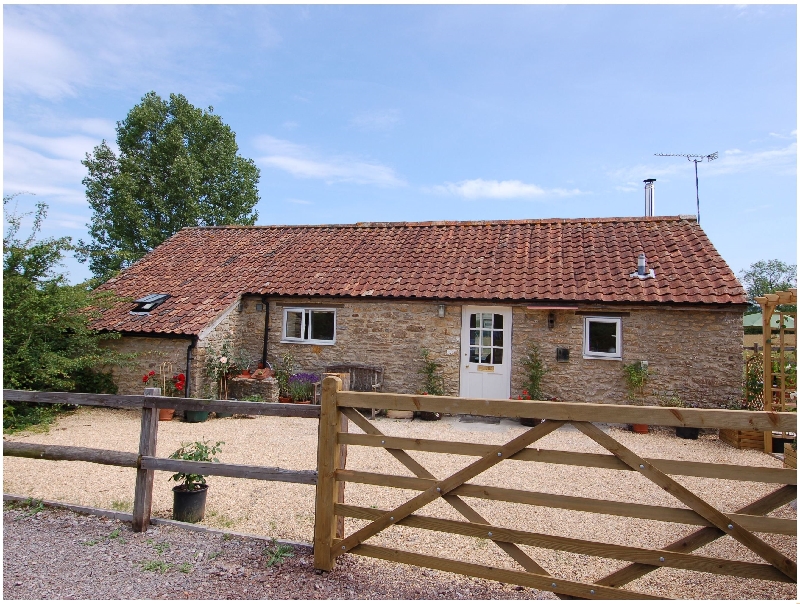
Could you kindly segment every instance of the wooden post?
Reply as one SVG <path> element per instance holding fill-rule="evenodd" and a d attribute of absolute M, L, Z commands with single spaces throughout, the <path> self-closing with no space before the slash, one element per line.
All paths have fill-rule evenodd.
<path fill-rule="evenodd" d="M 135 532 L 143 532 L 149 527 L 152 504 L 152 491 L 154 474 L 153 470 L 138 469 L 136 477 L 132 527 Z M 140 433 L 139 456 L 156 456 L 156 450 L 158 423 L 158 409 L 151 407 L 143 407 Z M 161 388 L 146 388 L 144 396 L 160 396 Z"/>
<path fill-rule="evenodd" d="M 769 299 L 758 298 L 757 301 L 760 304 L 762 312 L 762 339 L 764 347 L 763 356 L 763 405 L 764 411 L 771 411 L 773 398 L 772 381 L 771 342 L 771 318 L 776 305 L 770 303 Z M 764 451 L 767 453 L 772 453 L 772 431 L 764 431 Z"/>
<path fill-rule="evenodd" d="M 341 389 L 342 381 L 337 377 L 326 377 L 322 384 L 321 414 L 319 423 L 317 469 L 318 477 L 316 491 L 314 540 L 314 568 L 321 571 L 330 571 L 335 563 L 331 552 L 332 544 L 338 530 L 338 522 L 334 520 L 334 504 L 344 494 L 337 486 L 334 474 L 342 462 L 341 448 L 337 444 L 337 432 L 342 424 L 341 413 L 337 406 L 337 392 Z"/>

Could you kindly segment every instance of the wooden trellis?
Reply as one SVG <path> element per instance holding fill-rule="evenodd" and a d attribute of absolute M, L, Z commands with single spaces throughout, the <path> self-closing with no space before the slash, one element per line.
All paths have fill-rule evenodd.
<path fill-rule="evenodd" d="M 796 582 L 796 563 L 754 533 L 796 534 L 796 522 L 763 516 L 796 498 L 796 471 L 784 469 L 643 458 L 595 426 L 592 422 L 642 423 L 673 426 L 796 431 L 796 414 L 551 402 L 492 401 L 446 397 L 340 392 L 337 378 L 324 379 L 318 449 L 318 475 L 314 548 L 315 568 L 330 572 L 339 554 L 352 553 L 552 591 L 562 598 L 608 599 L 613 598 L 640 599 L 656 597 L 620 587 L 659 568 L 665 567 L 781 582 Z M 464 501 L 468 497 L 702 526 L 657 550 L 548 535 L 495 526 Z M 508 460 L 553 463 L 637 472 L 678 499 L 686 508 L 655 506 L 497 488 L 468 482 L 485 471 Z M 372 407 L 462 414 L 545 418 L 544 422 L 500 446 L 385 436 L 356 409 Z M 415 528 L 488 539 L 509 555 L 524 571 L 492 567 L 364 543 L 394 524 Z M 554 577 L 517 544 L 627 561 L 631 563 L 591 584 Z M 786 485 L 735 512 L 722 511 L 723 502 L 707 501 L 672 478 L 673 474 Z M 401 505 L 387 510 L 344 505 L 342 484 L 350 482 L 422 491 Z M 409 469 L 416 477 L 376 474 L 345 469 L 343 448 L 349 445 L 383 448 Z M 546 450 L 527 447 L 569 422 L 611 455 Z M 407 450 L 474 456 L 479 460 L 442 479 L 408 455 Z M 697 555 L 690 553 L 723 536 L 729 536 L 763 558 L 766 564 Z M 420 509 L 441 497 L 465 518 L 465 522 L 416 514 Z M 348 536 L 341 529 L 344 516 L 366 520 L 370 523 Z M 345 430 L 348 418 L 366 433 L 356 435 Z"/>
<path fill-rule="evenodd" d="M 763 397 L 765 411 L 779 410 L 777 411 L 796 410 L 796 390 L 797 362 L 796 346 L 789 348 L 786 337 L 788 333 L 796 334 L 796 313 L 775 312 L 778 305 L 797 304 L 797 289 L 791 289 L 786 291 L 777 292 L 756 298 L 756 302 L 760 305 L 762 313 L 763 353 L 764 362 Z M 764 433 L 764 451 L 771 454 L 773 430 Z M 775 313 L 779 318 L 778 334 L 773 334 L 771 320 Z M 791 329 L 787 326 L 789 316 L 793 319 Z M 790 435 L 785 432 L 779 432 L 783 439 Z"/>

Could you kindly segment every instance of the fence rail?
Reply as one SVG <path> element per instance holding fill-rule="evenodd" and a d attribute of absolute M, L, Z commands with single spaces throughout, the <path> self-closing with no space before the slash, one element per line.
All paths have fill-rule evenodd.
<path fill-rule="evenodd" d="M 249 479 L 315 485 L 318 473 L 314 470 L 291 470 L 275 467 L 189 461 L 156 457 L 156 439 L 158 427 L 157 408 L 173 408 L 178 410 L 205 411 L 317 419 L 320 415 L 319 407 L 311 405 L 281 404 L 131 395 L 127 396 L 54 392 L 38 392 L 15 390 L 3 390 L 3 400 L 55 404 L 63 404 L 115 408 L 142 409 L 139 453 L 79 447 L 22 443 L 10 441 L 3 441 L 3 455 L 51 460 L 80 461 L 137 469 L 133 516 L 133 526 L 136 531 L 145 531 L 150 522 L 154 471 L 181 472 Z"/>
<path fill-rule="evenodd" d="M 653 596 L 623 589 L 624 585 L 661 567 L 780 582 L 796 582 L 797 563 L 753 533 L 797 535 L 797 521 L 765 516 L 797 497 L 795 470 L 641 457 L 593 424 L 598 423 L 643 423 L 653 425 L 797 432 L 797 415 L 792 413 L 646 407 L 624 405 L 476 399 L 339 391 L 336 378 L 326 378 L 323 383 L 318 456 L 320 460 L 314 549 L 316 569 L 331 570 L 338 555 L 347 552 L 550 590 L 562 598 L 649 598 Z M 631 547 L 495 526 L 469 505 L 470 498 L 696 526 L 696 530 L 659 549 Z M 636 472 L 677 499 L 683 508 L 493 487 L 470 482 L 475 477 L 500 463 L 533 462 Z M 538 418 L 545 421 L 500 446 L 387 436 L 357 411 L 361 407 L 506 417 Z M 394 525 L 490 540 L 508 554 L 524 571 L 496 568 L 365 543 L 372 537 Z M 626 561 L 630 564 L 590 584 L 553 577 L 518 545 L 555 550 Z M 734 512 L 722 511 L 723 501 L 709 501 L 671 478 L 676 475 L 784 485 Z M 384 449 L 415 475 L 406 477 L 347 469 L 334 452 L 347 445 Z M 368 508 L 344 504 L 335 494 L 348 482 L 417 492 L 398 507 Z M 537 448 L 533 443 L 569 423 L 607 451 L 604 455 Z M 763 562 L 748 562 L 691 553 L 723 536 L 730 536 L 758 555 Z M 435 467 L 425 467 L 406 452 L 417 451 L 476 457 L 468 466 L 443 479 Z M 465 518 L 461 521 L 419 514 L 420 509 L 441 497 Z M 347 517 L 369 521 L 351 535 L 338 537 L 333 528 Z M 355 434 L 338 428 L 349 419 L 365 433 Z"/>

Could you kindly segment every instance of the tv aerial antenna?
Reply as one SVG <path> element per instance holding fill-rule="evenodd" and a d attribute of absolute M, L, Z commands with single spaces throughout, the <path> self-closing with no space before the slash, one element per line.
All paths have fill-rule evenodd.
<path fill-rule="evenodd" d="M 697 223 L 700 224 L 699 186 L 699 181 L 698 177 L 697 164 L 705 161 L 709 162 L 718 158 L 718 152 L 714 152 L 708 155 L 690 154 L 676 154 L 656 153 L 655 156 L 670 157 L 686 157 L 689 161 L 694 162 L 695 167 L 696 187 L 697 213 Z"/>

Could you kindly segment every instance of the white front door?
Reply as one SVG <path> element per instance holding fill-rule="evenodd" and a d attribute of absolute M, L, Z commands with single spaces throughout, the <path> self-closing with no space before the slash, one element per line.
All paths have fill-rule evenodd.
<path fill-rule="evenodd" d="M 511 333 L 512 311 L 507 307 L 489 307 L 465 306 L 462 310 L 460 396 L 469 398 L 506 399 L 510 398 L 511 356 Z"/>

